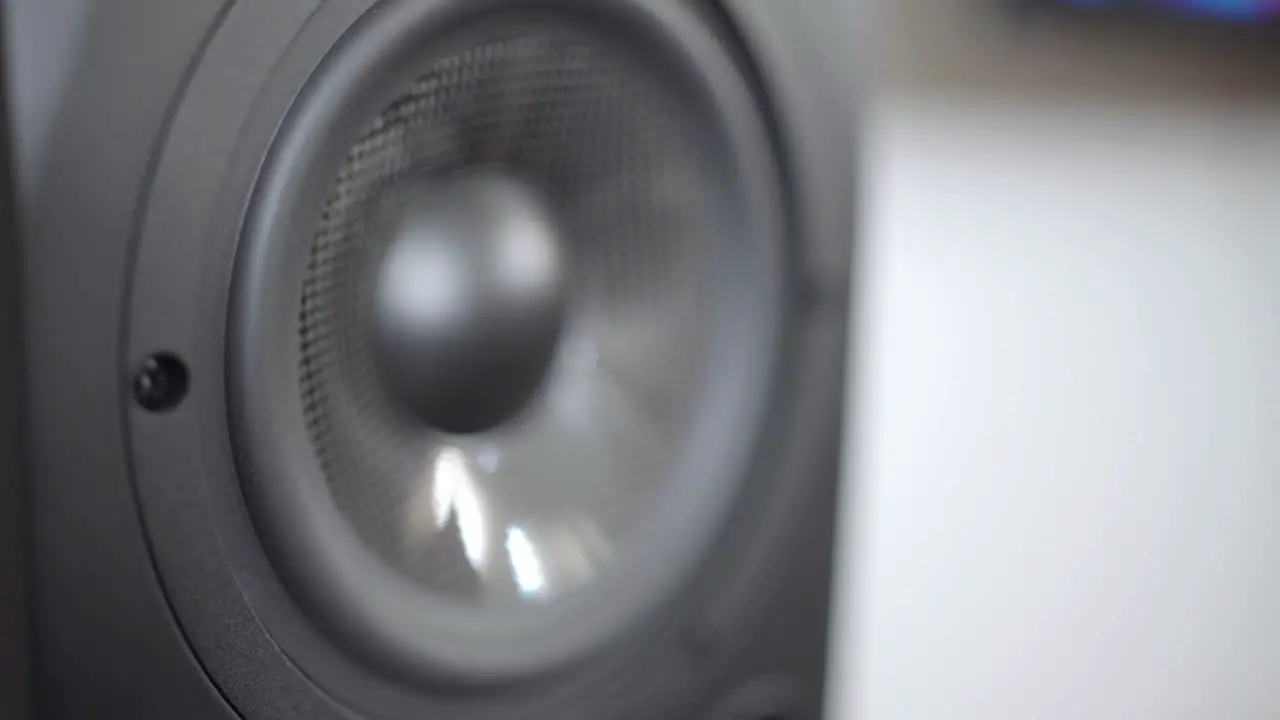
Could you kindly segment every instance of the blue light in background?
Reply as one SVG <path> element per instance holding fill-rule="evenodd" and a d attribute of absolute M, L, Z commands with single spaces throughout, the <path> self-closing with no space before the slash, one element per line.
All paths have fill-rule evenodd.
<path fill-rule="evenodd" d="M 1280 20 L 1280 0 L 1072 0 L 1059 0 L 1065 4 L 1081 8 L 1092 9 L 1144 6 L 1152 6 L 1186 14 L 1191 14 L 1238 22 L 1259 22 Z"/>

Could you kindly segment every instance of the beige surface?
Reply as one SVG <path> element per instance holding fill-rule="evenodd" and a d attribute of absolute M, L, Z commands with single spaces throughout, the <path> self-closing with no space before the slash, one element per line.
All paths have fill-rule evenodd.
<path fill-rule="evenodd" d="M 864 293 L 851 494 L 834 717 L 867 720 L 1280 718 L 1280 42 L 1238 47 L 1216 33 L 1067 28 L 1009 23 L 987 3 L 952 0 L 880 0 L 869 35 L 877 39 L 876 98 L 867 130 Z"/>

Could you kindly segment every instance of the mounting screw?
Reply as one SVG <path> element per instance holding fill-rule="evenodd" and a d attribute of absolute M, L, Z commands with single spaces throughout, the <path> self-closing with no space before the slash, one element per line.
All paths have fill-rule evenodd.
<path fill-rule="evenodd" d="M 133 379 L 133 391 L 136 402 L 145 410 L 155 413 L 162 413 L 176 408 L 185 398 L 189 389 L 189 375 L 185 363 L 173 354 L 165 353 L 158 353 L 147 357 Z"/>

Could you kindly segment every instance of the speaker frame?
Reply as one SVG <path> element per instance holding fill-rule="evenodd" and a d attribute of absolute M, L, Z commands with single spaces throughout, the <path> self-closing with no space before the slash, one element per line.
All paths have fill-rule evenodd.
<path fill-rule="evenodd" d="M 287 597 L 265 560 L 255 571 L 227 576 L 223 557 L 262 554 L 253 535 L 200 524 L 204 514 L 250 521 L 237 496 L 175 482 L 153 455 L 136 449 L 140 437 L 226 437 L 226 420 L 179 410 L 161 416 L 134 407 L 127 388 L 143 354 L 156 349 L 218 353 L 222 338 L 161 324 L 165 296 L 224 293 L 231 257 L 206 257 L 196 277 L 174 277 L 167 293 L 151 297 L 130 282 L 171 272 L 163 256 L 144 251 L 200 228 L 229 223 L 237 199 L 223 192 L 227 174 L 253 174 L 259 158 L 239 155 L 207 134 L 183 135 L 200 116 L 191 101 L 220 105 L 230 98 L 203 95 L 199 83 L 211 76 L 231 93 L 257 97 L 254 84 L 298 39 L 276 34 L 277 23 L 354 21 L 365 0 L 266 4 L 132 0 L 125 6 L 90 6 L 77 94 L 68 90 L 50 120 L 56 142 L 41 159 L 21 167 L 27 412 L 33 504 L 38 699 L 44 716 L 83 718 L 135 714 L 191 718 L 231 717 L 229 702 L 247 717 L 342 717 L 348 704 L 377 715 L 432 711 L 454 718 L 449 708 L 429 707 L 381 678 L 362 678 L 383 700 L 351 703 L 366 690 L 313 685 L 259 622 L 261 606 L 243 601 L 255 593 Z M 813 426 L 781 429 L 798 490 L 775 514 L 791 521 L 744 538 L 765 563 L 771 553 L 804 560 L 771 575 L 781 594 L 770 607 L 815 621 L 798 628 L 764 627 L 756 637 L 738 637 L 718 619 L 751 602 L 725 577 L 723 606 L 672 629 L 670 636 L 693 663 L 717 670 L 689 693 L 705 711 L 740 680 L 775 672 L 821 679 L 825 633 L 835 492 L 841 434 L 840 401 L 830 390 L 842 386 L 852 212 L 851 133 L 839 82 L 815 80 L 830 71 L 813 37 L 820 37 L 823 23 L 801 8 L 782 8 L 770 0 L 731 0 L 725 3 L 770 104 L 788 109 L 774 129 L 784 157 L 796 237 L 804 237 L 805 317 L 790 331 L 815 366 L 797 371 L 796 399 L 825 409 Z M 499 698 L 477 717 L 564 717 L 517 696 Z M 207 366 L 193 367 L 192 402 L 219 402 Z M 167 449 L 200 463 L 221 464 L 198 447 L 176 445 Z M 271 625 L 274 632 L 314 633 L 297 615 Z M 271 113 L 258 113 L 244 132 L 271 134 Z M 141 88 L 132 72 L 141 66 L 156 81 Z M 226 29 L 234 27 L 255 43 L 231 43 Z M 636 697 L 664 684 L 632 681 Z M 102 431 L 125 419 L 131 436 Z M 93 586 L 97 603 L 80 602 L 85 585 Z M 684 675 L 688 668 L 674 662 L 666 674 Z M 344 675 L 349 669 L 335 659 L 329 671 Z M 276 70 L 305 75 L 306 66 Z M 594 686 L 591 695 L 620 688 Z M 819 698 L 820 687 L 801 692 Z"/>

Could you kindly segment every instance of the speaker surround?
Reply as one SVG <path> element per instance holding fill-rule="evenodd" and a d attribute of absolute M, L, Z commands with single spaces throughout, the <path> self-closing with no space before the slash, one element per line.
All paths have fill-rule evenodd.
<path fill-rule="evenodd" d="M 147 56 L 158 82 L 136 96 L 128 123 L 65 109 L 46 160 L 24 170 L 26 326 L 55 329 L 25 337 L 29 373 L 39 703 L 49 717 L 205 717 L 700 718 L 740 706 L 738 687 L 786 687 L 768 710 L 812 717 L 822 694 L 833 513 L 839 454 L 850 235 L 849 131 L 820 31 L 825 11 L 781 9 L 769 0 L 735 0 L 716 6 L 656 0 L 433 1 L 309 0 L 288 3 L 166 4 L 130 0 L 92 28 L 81 67 L 90 102 L 138 82 L 127 71 Z M 442 63 L 478 48 L 484 63 L 512 54 L 560 70 L 543 83 L 568 88 L 542 137 L 559 137 L 573 103 L 601 96 L 590 108 L 621 107 L 577 132 L 584 144 L 518 143 L 520 132 L 469 119 L 479 138 L 497 137 L 527 152 L 457 163 L 405 152 L 406 172 L 370 176 L 417 192 L 474 173 L 529 190 L 519 215 L 546 218 L 564 251 L 564 287 L 549 287 L 549 331 L 530 342 L 554 347 L 481 422 L 441 420 L 429 404 L 389 402 L 402 384 L 379 385 L 388 357 L 351 360 L 340 346 L 376 349 L 378 340 L 310 350 L 304 297 L 324 210 L 355 147 L 388 108 Z M 516 559 L 555 545 L 514 520 L 493 524 L 506 566 L 489 584 L 456 582 L 447 570 L 476 571 L 461 528 L 465 503 L 455 491 L 441 565 L 403 555 L 406 536 L 378 526 L 378 509 L 404 510 L 402 475 L 334 470 L 388 458 L 417 458 L 437 480 L 519 460 L 520 434 L 541 428 L 540 413 L 582 370 L 582 357 L 623 365 L 630 394 L 656 402 L 654 427 L 671 433 L 630 472 L 602 473 L 581 488 L 530 460 L 530 497 L 496 484 L 501 513 L 551 518 L 577 503 L 619 533 L 609 560 L 540 592 L 523 591 Z M 380 264 L 400 236 L 376 229 L 387 216 L 377 203 L 348 210 L 375 229 L 336 242 L 362 247 L 336 276 L 343 290 L 314 306 L 339 315 L 329 328 L 376 332 Z M 595 183 L 550 181 L 551 169 L 611 156 L 625 168 L 667 157 L 703 178 L 665 201 L 650 191 L 682 186 L 642 175 L 610 193 L 609 211 L 578 215 L 572 200 Z M 134 380 L 158 356 L 181 362 L 187 391 L 161 413 L 135 402 Z M 73 232 L 98 227 L 97 270 L 77 265 L 83 293 L 68 299 L 42 285 L 90 232 Z M 633 451 L 634 434 L 589 421 L 579 438 L 606 458 Z M 74 604 L 71 589 L 96 576 L 118 580 L 92 609 Z M 650 232 L 662 207 L 692 208 L 701 219 L 666 219 L 678 232 Z M 150 44 L 120 15 L 170 30 Z M 116 392 L 102 393 L 93 362 L 106 356 Z M 591 85 L 601 67 L 638 83 Z M 362 387 L 378 412 L 348 413 Z M 74 324 L 80 354 L 55 342 Z M 308 353 L 335 374 L 306 376 Z M 58 374 L 80 370 L 87 381 L 59 386 Z M 130 664 L 151 671 L 145 684 L 121 668 Z M 83 528 L 75 540 L 55 533 L 69 523 Z M 60 452 L 56 438 L 71 435 L 73 452 Z M 84 168 L 84 148 L 103 155 Z M 649 112 L 658 124 L 629 126 Z M 325 471 L 323 455 L 346 457 Z M 101 432 L 118 418 L 124 433 Z"/>

